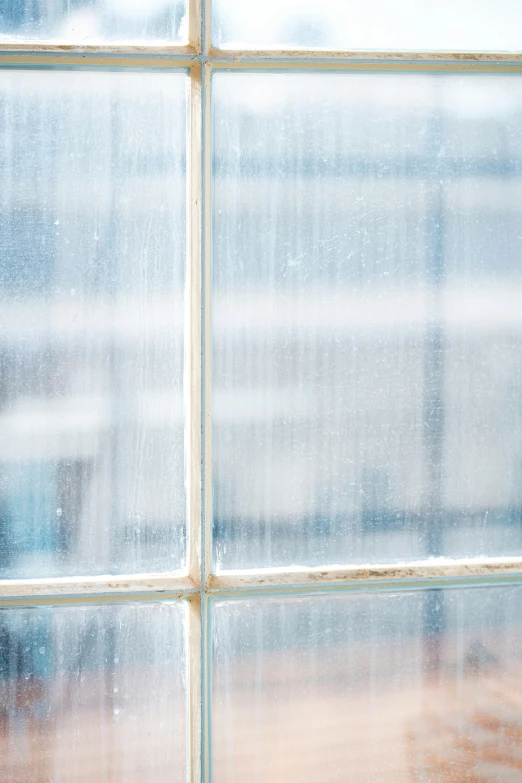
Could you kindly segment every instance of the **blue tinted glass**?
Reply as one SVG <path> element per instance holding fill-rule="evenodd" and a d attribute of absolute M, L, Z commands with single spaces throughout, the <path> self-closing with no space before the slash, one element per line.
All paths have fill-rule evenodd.
<path fill-rule="evenodd" d="M 18 42 L 45 42 L 88 45 L 114 42 L 151 43 L 157 42 L 182 43 L 187 40 L 186 0 L 148 0 L 144 2 L 137 0 L 43 0 L 3 0 L 0 10 L 0 39 Z"/>
<path fill-rule="evenodd" d="M 147 605 L 127 604 L 95 606 L 13 607 L 0 609 L 0 779 L 6 783 L 52 781 L 75 783 L 98 781 L 181 783 L 187 779 L 186 672 L 185 649 L 186 603 L 148 602 Z"/>
<path fill-rule="evenodd" d="M 217 569 L 405 561 L 428 557 L 508 556 L 522 553 L 522 267 L 522 80 L 516 74 L 220 73 L 213 80 L 213 188 L 212 303 L 214 556 Z"/>
<path fill-rule="evenodd" d="M 175 571 L 185 566 L 184 414 L 183 391 L 184 353 L 184 292 L 186 241 L 186 73 L 155 72 L 4 71 L 0 72 L 0 473 L 0 578 Z"/>

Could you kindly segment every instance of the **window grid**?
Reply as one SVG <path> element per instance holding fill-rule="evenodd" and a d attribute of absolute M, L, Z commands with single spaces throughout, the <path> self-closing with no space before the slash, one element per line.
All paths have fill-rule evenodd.
<path fill-rule="evenodd" d="M 0 67 L 168 68 L 189 70 L 190 90 L 188 205 L 188 253 L 185 370 L 186 417 L 185 421 L 188 551 L 188 573 L 175 573 L 89 577 L 0 580 L 0 606 L 77 604 L 164 599 L 185 599 L 189 602 L 188 657 L 189 779 L 193 782 L 210 780 L 210 680 L 208 602 L 214 596 L 299 592 L 314 593 L 335 590 L 387 590 L 522 583 L 522 557 L 423 560 L 409 564 L 306 568 L 277 568 L 211 572 L 211 478 L 210 261 L 210 183 L 211 162 L 210 85 L 213 71 L 245 69 L 379 71 L 522 72 L 522 54 L 422 52 L 350 52 L 314 50 L 215 50 L 210 39 L 211 0 L 189 0 L 189 44 L 182 46 L 59 46 L 52 44 L 0 43 Z"/>

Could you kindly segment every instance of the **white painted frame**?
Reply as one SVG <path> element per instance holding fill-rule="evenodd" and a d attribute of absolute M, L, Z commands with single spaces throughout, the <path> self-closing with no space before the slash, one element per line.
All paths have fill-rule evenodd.
<path fill-rule="evenodd" d="M 522 50 L 520 54 L 446 52 L 352 52 L 313 50 L 215 50 L 210 39 L 211 0 L 189 0 L 189 42 L 182 46 L 124 45 L 83 46 L 5 42 L 0 43 L 0 67 L 79 66 L 90 67 L 186 68 L 190 75 L 190 125 L 188 193 L 188 243 L 185 394 L 187 402 L 185 427 L 187 496 L 188 567 L 186 572 L 67 578 L 0 580 L 0 606 L 94 603 L 162 599 L 187 599 L 189 606 L 189 781 L 210 781 L 208 662 L 207 618 L 209 597 L 280 591 L 369 590 L 493 584 L 522 583 L 522 557 L 449 560 L 445 558 L 392 565 L 273 569 L 211 572 L 211 480 L 210 307 L 210 101 L 210 81 L 213 70 L 266 69 L 377 71 L 435 71 L 522 72 Z"/>

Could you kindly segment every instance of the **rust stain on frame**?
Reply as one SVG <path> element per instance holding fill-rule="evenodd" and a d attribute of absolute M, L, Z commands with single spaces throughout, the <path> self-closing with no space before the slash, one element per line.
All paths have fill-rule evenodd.
<path fill-rule="evenodd" d="M 207 586 L 211 590 L 219 590 L 241 588 L 270 587 L 296 585 L 334 585 L 365 582 L 422 579 L 438 579 L 480 577 L 522 574 L 522 558 L 492 558 L 485 560 L 474 559 L 464 560 L 417 561 L 408 564 L 388 565 L 338 566 L 307 569 L 270 569 L 255 571 L 228 571 L 209 576 Z"/>

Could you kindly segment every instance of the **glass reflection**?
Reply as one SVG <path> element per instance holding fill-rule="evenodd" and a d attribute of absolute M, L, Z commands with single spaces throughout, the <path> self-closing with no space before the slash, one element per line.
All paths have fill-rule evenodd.
<path fill-rule="evenodd" d="M 130 604 L 72 607 L 0 609 L 0 777 L 3 783 L 24 783 L 100 781 L 119 783 L 147 783 L 152 779 L 161 783 L 186 780 L 186 711 L 184 643 L 186 604 L 156 603 L 144 605 Z"/>
<path fill-rule="evenodd" d="M 495 5 L 488 0 L 439 0 L 435 6 L 427 0 L 359 0 L 353 3 L 342 0 L 265 0 L 261 3 L 242 0 L 213 0 L 212 38 L 214 46 L 225 48 L 264 48 L 287 49 L 312 48 L 337 50 L 418 51 L 520 51 L 521 47 L 518 32 L 522 23 L 522 8 L 517 0 L 500 0 Z"/>
<path fill-rule="evenodd" d="M 213 680 L 212 756 L 216 783 L 273 780 L 306 783 L 338 782 L 379 783 L 384 779 L 393 783 L 509 783 L 520 780 L 520 740 L 522 736 L 522 692 L 519 685 L 522 668 L 522 604 L 520 587 L 451 589 L 418 592 L 262 597 L 212 602 L 214 667 Z"/>
<path fill-rule="evenodd" d="M 187 78 L 184 73 L 4 71 L 0 75 L 0 452 L 0 577 L 25 577 L 177 570 L 183 567 L 185 555 L 185 517 L 183 419 L 183 331 L 185 244 L 185 147 Z"/>
<path fill-rule="evenodd" d="M 231 73 L 214 75 L 212 318 L 214 555 L 216 569 L 344 563 L 394 562 L 429 557 L 509 556 L 522 553 L 522 325 L 521 310 L 522 82 L 518 76 L 447 74 L 318 74 L 298 73 Z"/>
<path fill-rule="evenodd" d="M 20 42 L 45 42 L 75 44 L 96 44 L 116 42 L 149 43 L 161 42 L 182 43 L 187 40 L 186 0 L 149 0 L 145 3 L 140 0 L 3 0 L 0 10 L 0 40 Z"/>

